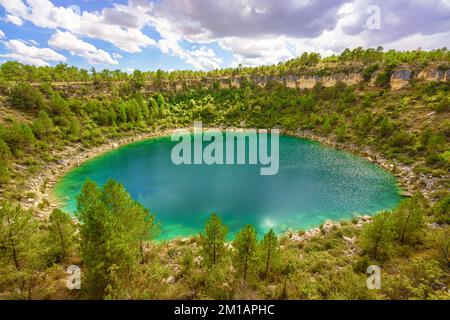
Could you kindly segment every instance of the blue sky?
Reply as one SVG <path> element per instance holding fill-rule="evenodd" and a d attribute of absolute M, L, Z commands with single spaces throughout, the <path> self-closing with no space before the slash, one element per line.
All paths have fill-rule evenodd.
<path fill-rule="evenodd" d="M 270 0 L 116 0 L 104 1 L 82 0 L 0 0 L 0 63 L 11 59 L 34 65 L 54 65 L 62 62 L 84 68 L 134 70 L 209 69 L 241 65 L 249 66 L 271 64 L 293 58 L 306 51 L 314 51 L 326 55 L 337 53 L 348 47 L 374 47 L 381 45 L 388 49 L 409 50 L 420 48 L 431 49 L 450 46 L 450 0 L 399 0 L 395 1 L 367 0 L 329 0 L 325 1 L 293 0 L 274 1 Z"/>

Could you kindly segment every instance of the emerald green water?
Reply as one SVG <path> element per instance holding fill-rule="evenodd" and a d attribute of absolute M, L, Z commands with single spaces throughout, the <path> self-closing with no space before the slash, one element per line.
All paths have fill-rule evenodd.
<path fill-rule="evenodd" d="M 401 199 L 394 177 L 366 160 L 347 153 L 326 147 L 316 142 L 288 136 L 280 136 L 280 166 L 278 174 L 271 176 L 260 176 L 260 165 L 174 165 L 171 160 L 171 150 L 176 143 L 170 141 L 170 137 L 155 138 L 125 146 L 91 160 L 69 172 L 56 185 L 55 194 L 64 201 L 64 209 L 73 213 L 76 209 L 76 197 L 87 177 L 102 185 L 111 178 L 121 182 L 134 198 L 156 214 L 162 228 L 160 239 L 167 239 L 195 234 L 202 230 L 206 219 L 213 211 L 219 214 L 233 233 L 247 223 L 253 224 L 260 235 L 272 227 L 277 232 L 310 228 L 318 225 L 328 219 L 334 220 L 347 219 L 357 214 L 372 214 L 378 211 L 395 207 Z"/>

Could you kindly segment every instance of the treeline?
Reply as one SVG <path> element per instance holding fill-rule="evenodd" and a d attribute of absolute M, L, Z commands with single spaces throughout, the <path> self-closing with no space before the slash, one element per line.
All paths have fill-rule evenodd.
<path fill-rule="evenodd" d="M 270 229 L 260 240 L 253 226 L 248 224 L 235 234 L 232 242 L 227 242 L 228 228 L 214 212 L 206 222 L 204 230 L 199 236 L 167 243 L 151 241 L 163 230 L 151 212 L 132 199 L 123 186 L 111 179 L 101 188 L 88 179 L 77 198 L 76 221 L 59 209 L 55 209 L 46 221 L 35 220 L 31 211 L 26 211 L 5 201 L 0 204 L 0 297 L 25 299 L 48 298 L 130 299 L 161 298 L 204 298 L 227 299 L 239 298 L 306 299 L 361 299 L 394 298 L 450 299 L 444 285 L 449 282 L 450 254 L 450 227 L 441 225 L 430 232 L 426 222 L 434 220 L 436 207 L 449 211 L 449 202 L 441 202 L 430 208 L 420 193 L 401 203 L 397 209 L 374 216 L 373 222 L 365 224 L 361 231 L 350 222 L 342 222 L 341 227 L 326 229 L 321 225 L 322 234 L 305 242 L 290 241 L 285 235 L 278 236 Z M 371 263 L 385 267 L 382 289 L 374 292 L 366 288 L 366 269 Z M 70 292 L 65 286 L 65 268 L 74 264 L 81 268 L 81 291 Z"/>
<path fill-rule="evenodd" d="M 10 82 L 29 82 L 33 83 L 58 82 L 107 82 L 134 81 L 138 82 L 147 81 L 157 82 L 193 79 L 231 77 L 250 75 L 293 75 L 303 72 L 305 68 L 323 65 L 323 70 L 315 70 L 320 74 L 327 71 L 329 67 L 341 67 L 350 64 L 364 65 L 379 68 L 385 65 L 391 67 L 403 63 L 419 63 L 423 65 L 434 63 L 443 69 L 448 69 L 450 60 L 450 52 L 445 48 L 428 51 L 421 50 L 405 51 L 390 50 L 385 52 L 382 47 L 365 49 L 359 47 L 354 49 L 346 49 L 339 55 L 324 57 L 317 53 L 304 53 L 298 57 L 276 65 L 252 67 L 239 66 L 235 68 L 226 68 L 207 71 L 179 70 L 167 72 L 162 70 L 142 72 L 137 70 L 130 74 L 119 70 L 108 70 L 96 71 L 94 67 L 88 70 L 61 63 L 53 67 L 46 66 L 38 67 L 27 65 L 12 61 L 7 61 L 0 66 L 0 86 L 8 87 Z"/>

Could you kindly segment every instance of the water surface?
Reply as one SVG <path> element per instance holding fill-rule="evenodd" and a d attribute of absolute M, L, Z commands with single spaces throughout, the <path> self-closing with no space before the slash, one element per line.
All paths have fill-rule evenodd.
<path fill-rule="evenodd" d="M 87 177 L 102 185 L 111 178 L 121 182 L 135 199 L 155 213 L 162 226 L 161 239 L 192 235 L 202 230 L 206 219 L 213 211 L 220 215 L 233 233 L 247 223 L 253 224 L 260 235 L 272 227 L 277 232 L 310 228 L 318 225 L 328 219 L 337 220 L 350 218 L 357 214 L 372 214 L 381 210 L 395 207 L 401 199 L 394 177 L 377 166 L 361 158 L 324 146 L 320 143 L 288 136 L 280 136 L 280 166 L 278 174 L 271 176 L 260 176 L 260 165 L 174 165 L 171 160 L 171 150 L 176 143 L 170 141 L 170 137 L 161 137 L 127 145 L 91 160 L 69 172 L 56 185 L 55 192 L 64 202 L 64 209 L 72 213 L 76 210 L 76 197 Z"/>

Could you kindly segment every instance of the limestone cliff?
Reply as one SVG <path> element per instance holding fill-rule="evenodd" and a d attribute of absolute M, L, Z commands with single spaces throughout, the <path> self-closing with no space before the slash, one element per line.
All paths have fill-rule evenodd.
<path fill-rule="evenodd" d="M 333 86 L 340 81 L 349 85 L 364 83 L 368 86 L 376 86 L 377 78 L 382 73 L 387 71 L 381 67 L 368 74 L 367 66 L 361 65 L 341 66 L 337 65 L 331 66 L 323 66 L 301 69 L 290 74 L 276 75 L 262 75 L 252 74 L 241 76 L 223 78 L 219 77 L 213 78 L 193 79 L 175 80 L 147 81 L 140 90 L 146 95 L 162 91 L 179 91 L 191 88 L 208 88 L 214 86 L 222 88 L 237 88 L 246 83 L 253 83 L 259 86 L 265 86 L 272 83 L 280 83 L 290 88 L 313 88 L 318 82 L 327 87 Z M 448 83 L 450 78 L 450 65 L 431 66 L 407 65 L 403 64 L 388 72 L 389 82 L 391 90 L 400 90 L 414 81 L 437 82 L 443 82 Z M 120 89 L 123 82 L 103 83 L 79 82 L 77 83 L 52 83 L 53 88 L 62 91 L 69 96 L 81 96 L 110 95 L 114 87 Z"/>

